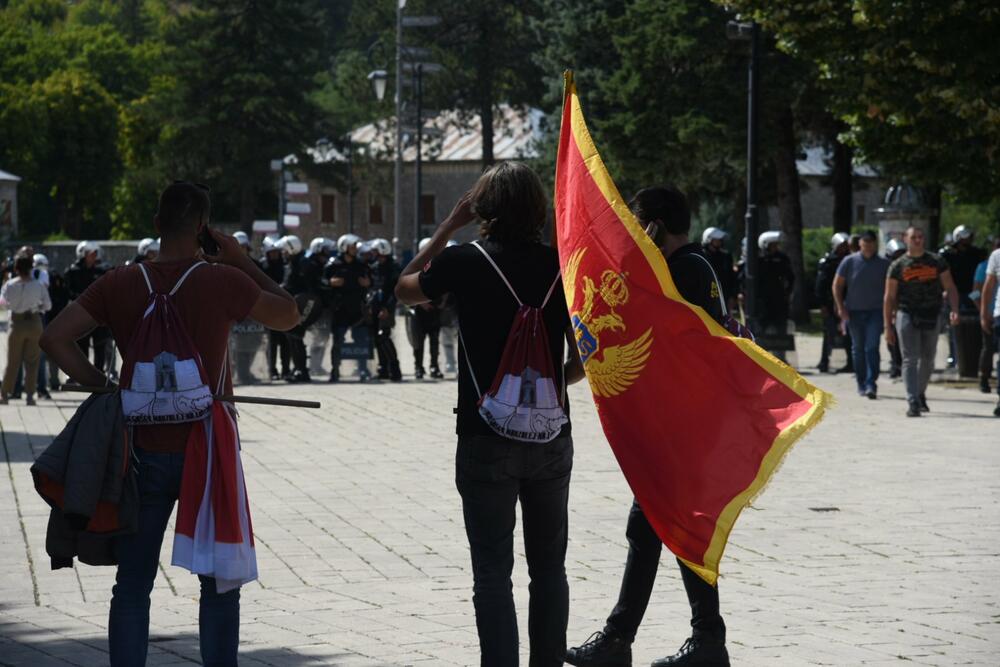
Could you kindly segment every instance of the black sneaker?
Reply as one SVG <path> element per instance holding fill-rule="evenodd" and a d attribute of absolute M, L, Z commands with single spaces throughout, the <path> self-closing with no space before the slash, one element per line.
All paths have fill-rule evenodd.
<path fill-rule="evenodd" d="M 421 367 L 417 367 L 414 374 L 416 380 L 422 380 L 425 374 L 425 370 Z"/>
<path fill-rule="evenodd" d="M 866 397 L 871 400 L 877 400 L 877 394 L 876 389 L 872 388 L 868 388 L 865 392 Z"/>
<path fill-rule="evenodd" d="M 921 394 L 918 398 L 920 411 L 923 412 L 930 412 L 925 395 Z"/>
<path fill-rule="evenodd" d="M 47 391 L 43 389 L 39 389 L 38 392 L 38 397 L 42 399 L 44 399 L 51 400 L 52 398 L 51 394 Z"/>
<path fill-rule="evenodd" d="M 565 658 L 566 663 L 579 667 L 631 667 L 632 663 L 631 644 L 617 633 L 609 631 L 599 631 L 592 634 L 582 645 L 568 649 Z"/>
<path fill-rule="evenodd" d="M 828 362 L 821 362 L 817 365 L 817 369 L 819 373 L 829 373 L 829 366 Z"/>
<path fill-rule="evenodd" d="M 729 667 L 730 663 L 724 640 L 706 638 L 690 637 L 682 646 L 676 654 L 653 661 L 650 667 Z"/>
<path fill-rule="evenodd" d="M 992 390 L 991 388 L 990 381 L 988 377 L 984 376 L 980 378 L 980 391 L 985 394 L 990 394 Z"/>
<path fill-rule="evenodd" d="M 921 417 L 921 410 L 920 405 L 918 401 L 912 401 L 908 403 L 908 408 L 906 413 L 907 417 Z"/>
<path fill-rule="evenodd" d="M 288 382 L 293 383 L 310 383 L 311 379 L 310 375 L 308 371 L 295 371 L 289 379 Z"/>
<path fill-rule="evenodd" d="M 442 379 L 445 377 L 438 367 L 432 367 L 430 371 L 430 377 L 434 379 Z"/>

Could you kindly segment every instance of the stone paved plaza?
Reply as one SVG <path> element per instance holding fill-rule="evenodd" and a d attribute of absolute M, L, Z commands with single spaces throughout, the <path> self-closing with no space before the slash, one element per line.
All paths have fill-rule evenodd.
<path fill-rule="evenodd" d="M 722 564 L 721 594 L 733 665 L 1000 665 L 1000 421 L 991 415 L 996 398 L 971 389 L 934 384 L 927 395 L 933 412 L 921 419 L 906 419 L 902 385 L 883 379 L 878 402 L 856 397 L 851 377 L 829 375 L 812 377 L 840 403 L 789 456 L 768 490 L 738 521 Z M 322 400 L 319 412 L 247 405 L 242 412 L 243 450 L 258 548 L 260 581 L 243 588 L 241 666 L 478 665 L 478 647 L 471 601 L 471 570 L 454 477 L 453 381 L 410 382 L 402 383 L 253 387 L 256 394 Z M 0 408 L 4 467 L 0 487 L 0 665 L 38 667 L 107 665 L 106 624 L 113 569 L 85 567 L 51 572 L 44 548 L 47 508 L 33 490 L 28 468 L 79 405 L 80 396 L 63 394 L 29 409 L 21 402 Z M 571 592 L 570 643 L 579 643 L 601 626 L 616 597 L 626 550 L 623 534 L 631 495 L 602 434 L 586 387 L 572 389 L 576 458 L 571 490 L 568 568 Z M 170 565 L 169 531 L 153 598 L 150 665 L 197 665 L 197 578 Z M 676 567 L 667 555 L 635 647 L 636 666 L 674 651 L 688 635 L 689 611 Z M 527 577 L 520 540 L 514 583 L 523 637 L 526 641 Z M 800 337 L 800 360 L 815 364 L 817 339 Z"/>

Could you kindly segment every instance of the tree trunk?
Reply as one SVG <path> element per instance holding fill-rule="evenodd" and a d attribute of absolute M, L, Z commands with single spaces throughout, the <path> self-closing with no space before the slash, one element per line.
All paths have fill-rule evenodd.
<path fill-rule="evenodd" d="M 493 107 L 494 103 L 494 67 L 493 58 L 498 57 L 492 48 L 493 30 L 493 18 L 490 12 L 484 12 L 479 13 L 478 26 L 481 48 L 479 54 L 477 70 L 476 74 L 479 94 L 479 112 L 481 123 L 482 155 L 482 162 L 484 170 L 495 162 L 494 151 Z"/>
<path fill-rule="evenodd" d="M 831 185 L 834 197 L 833 210 L 833 232 L 841 232 L 850 233 L 853 220 L 853 167 L 852 162 L 853 152 L 852 148 L 834 139 L 833 150 L 833 162 L 831 172 Z"/>
<path fill-rule="evenodd" d="M 484 99 L 481 104 L 480 112 L 480 116 L 482 127 L 482 160 L 484 169 L 492 165 L 495 161 L 494 154 L 493 106 L 491 101 Z"/>
<path fill-rule="evenodd" d="M 927 234 L 926 248 L 930 251 L 936 252 L 940 246 L 942 238 L 941 229 L 942 189 L 940 184 L 935 184 L 925 188 L 926 206 L 933 211 L 929 219 L 929 223 Z"/>
<path fill-rule="evenodd" d="M 800 185 L 796 162 L 798 145 L 795 137 L 794 118 L 790 107 L 785 107 L 779 116 L 777 143 L 773 158 L 775 168 L 778 205 L 781 229 L 784 236 L 784 248 L 790 259 L 795 280 L 791 306 L 791 317 L 798 323 L 808 322 L 807 284 L 804 267 L 803 246 L 803 224 L 800 194 Z"/>

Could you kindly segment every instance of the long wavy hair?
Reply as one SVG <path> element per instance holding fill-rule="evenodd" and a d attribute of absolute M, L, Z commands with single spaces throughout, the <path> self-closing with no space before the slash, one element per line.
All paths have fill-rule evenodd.
<path fill-rule="evenodd" d="M 548 202 L 540 179 L 532 169 L 520 162 L 503 162 L 490 168 L 479 178 L 472 192 L 472 209 L 482 221 L 480 232 L 482 237 L 504 245 L 540 241 L 548 210 Z"/>

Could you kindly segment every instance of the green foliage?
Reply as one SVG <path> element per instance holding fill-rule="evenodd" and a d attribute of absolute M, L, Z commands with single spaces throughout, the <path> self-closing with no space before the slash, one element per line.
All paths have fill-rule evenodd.
<path fill-rule="evenodd" d="M 775 2 L 759 0 L 715 0 L 757 18 L 765 28 L 778 36 L 783 49 L 817 64 L 821 84 L 831 95 L 830 109 L 849 126 L 844 137 L 858 148 L 861 159 L 880 164 L 891 175 L 926 184 L 941 184 L 974 201 L 992 201 L 1000 187 L 1000 116 L 995 103 L 1000 97 L 1000 81 L 996 76 L 996 47 L 1000 26 L 1000 11 L 992 0 L 965 0 L 959 3 L 918 0 L 901 4 L 895 0 L 866 0 L 850 3 L 828 0 L 806 3 Z"/>

